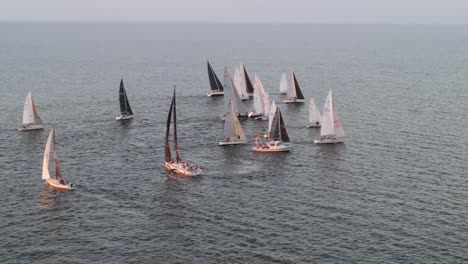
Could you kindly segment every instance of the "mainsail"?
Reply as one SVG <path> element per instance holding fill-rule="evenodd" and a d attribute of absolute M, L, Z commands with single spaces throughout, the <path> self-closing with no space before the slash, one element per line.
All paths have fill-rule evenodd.
<path fill-rule="evenodd" d="M 295 74 L 293 73 L 295 72 L 292 72 L 293 84 L 294 84 L 295 92 L 297 96 L 297 99 L 304 99 L 304 97 L 301 90 L 296 78 Z"/>
<path fill-rule="evenodd" d="M 164 147 L 165 151 L 165 160 L 166 162 L 170 162 L 172 161 L 172 157 L 169 144 L 170 125 L 172 120 L 172 114 L 174 102 L 174 97 L 171 102 L 166 125 L 165 134 L 165 143 Z"/>
<path fill-rule="evenodd" d="M 304 99 L 304 97 L 298 83 L 294 73 L 291 69 L 290 83 L 288 87 L 287 93 L 287 97 L 291 99 Z"/>
<path fill-rule="evenodd" d="M 213 69 L 210 64 L 209 61 L 207 61 L 208 75 L 210 83 L 211 90 L 216 91 L 214 90 L 222 91 L 224 90 L 223 86 L 219 80 Z"/>
<path fill-rule="evenodd" d="M 286 75 L 286 73 L 283 73 L 281 77 L 280 84 L 280 93 L 287 93 L 288 89 L 288 81 Z"/>
<path fill-rule="evenodd" d="M 59 180 L 63 179 L 62 175 L 58 158 L 56 149 L 55 132 L 55 128 L 53 128 L 54 132 L 53 137 L 53 143 L 54 159 L 56 175 L 56 179 Z"/>
<path fill-rule="evenodd" d="M 249 95 L 250 94 L 254 93 L 254 88 L 251 81 L 244 64 L 241 64 L 241 68 L 242 67 L 245 80 L 246 87 L 246 91 Z"/>
<path fill-rule="evenodd" d="M 269 117 L 268 119 L 269 123 L 268 128 L 268 135 L 271 132 L 273 123 L 273 119 L 276 112 L 277 108 L 275 101 L 273 100 L 271 104 L 271 105 L 268 117 Z"/>
<path fill-rule="evenodd" d="M 246 140 L 246 137 L 244 132 L 237 117 L 236 113 L 233 106 L 233 100 L 231 100 L 230 106 L 230 110 L 229 115 L 227 115 L 224 126 L 224 137 L 229 138 L 236 138 L 239 140 Z"/>
<path fill-rule="evenodd" d="M 320 123 L 320 119 L 321 119 L 320 113 L 317 107 L 313 98 L 314 97 L 311 97 L 309 107 L 309 124 L 311 124 Z"/>
<path fill-rule="evenodd" d="M 36 105 L 35 104 L 30 91 L 29 91 L 25 100 L 23 111 L 23 117 L 22 121 L 23 125 L 32 124 L 38 125 L 42 125 L 43 123 L 40 116 L 39 111 Z"/>
<path fill-rule="evenodd" d="M 269 134 L 270 139 L 275 140 L 280 140 L 284 142 L 288 142 L 290 141 L 285 124 L 284 123 L 281 112 L 279 108 L 276 108 L 276 111 L 273 118 L 271 130 Z"/>
<path fill-rule="evenodd" d="M 243 99 L 248 99 L 248 95 L 246 91 L 247 89 L 246 78 L 245 78 L 243 69 L 242 64 L 235 68 L 233 79 L 235 85 L 233 86 L 236 88 L 240 98 Z"/>
<path fill-rule="evenodd" d="M 332 93 L 331 88 L 326 99 L 322 115 L 321 136 L 334 135 L 338 138 L 346 137 L 345 136 L 344 131 L 334 109 L 333 101 L 332 97 Z"/>
<path fill-rule="evenodd" d="M 253 92 L 254 102 L 254 113 L 258 115 L 259 114 L 264 114 L 264 110 L 263 101 L 262 97 L 260 93 L 260 89 L 259 87 L 261 84 L 259 79 L 257 75 L 255 73 L 254 78 L 254 85 L 255 87 Z"/>
<path fill-rule="evenodd" d="M 133 115 L 133 113 L 128 101 L 127 95 L 124 87 L 123 80 L 124 79 L 121 79 L 119 92 L 119 96 L 120 108 L 121 114 Z"/>
<path fill-rule="evenodd" d="M 53 128 L 49 134 L 48 138 L 44 152 L 43 166 L 42 173 L 42 179 L 45 180 L 52 178 L 50 176 L 48 165 L 49 165 L 50 155 L 51 146 L 53 142 L 54 133 L 54 129 Z"/>

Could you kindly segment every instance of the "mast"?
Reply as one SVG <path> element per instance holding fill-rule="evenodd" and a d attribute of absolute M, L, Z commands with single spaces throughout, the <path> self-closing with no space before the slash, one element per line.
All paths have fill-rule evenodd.
<path fill-rule="evenodd" d="M 211 90 L 217 90 L 222 91 L 224 90 L 223 86 L 219 80 L 216 74 L 210 64 L 208 60 L 207 61 L 208 75 L 210 83 Z"/>
<path fill-rule="evenodd" d="M 174 128 L 174 146 L 176 153 L 176 161 L 177 163 L 181 161 L 183 159 L 181 159 L 177 143 L 177 126 L 176 109 L 176 96 L 175 91 L 176 93 L 176 88 L 174 84 L 174 86 L 173 103 Z"/>
<path fill-rule="evenodd" d="M 171 102 L 171 103 L 170 107 L 166 124 L 165 135 L 165 143 L 164 147 L 165 151 L 165 161 L 167 162 L 171 162 L 172 160 L 172 158 L 169 143 L 169 136 L 171 120 L 174 102 L 174 97 Z"/>

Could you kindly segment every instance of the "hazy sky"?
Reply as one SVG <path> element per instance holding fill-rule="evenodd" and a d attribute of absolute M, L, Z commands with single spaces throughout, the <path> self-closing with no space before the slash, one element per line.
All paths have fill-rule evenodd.
<path fill-rule="evenodd" d="M 155 21 L 184 22 L 188 21 L 199 22 L 262 22 L 285 23 L 373 23 L 464 24 L 468 24 L 468 0 L 121 0 L 0 0 L 0 20 L 12 21 Z"/>

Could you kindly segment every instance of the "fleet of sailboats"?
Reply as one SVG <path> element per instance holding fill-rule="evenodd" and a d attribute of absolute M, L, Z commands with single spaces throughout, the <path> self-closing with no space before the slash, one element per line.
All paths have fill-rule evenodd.
<path fill-rule="evenodd" d="M 324 104 L 321 121 L 321 129 L 320 134 L 322 136 L 318 139 L 314 140 L 314 143 L 319 144 L 324 144 L 343 143 L 345 139 L 345 134 L 343 128 L 339 119 L 335 111 L 333 101 L 331 88 Z"/>
<path fill-rule="evenodd" d="M 46 183 L 49 186 L 55 189 L 62 190 L 73 190 L 73 183 L 68 182 L 64 180 L 61 171 L 56 149 L 55 134 L 55 128 L 52 128 L 49 134 L 45 148 L 43 161 L 42 178 Z M 49 169 L 49 163 L 51 151 L 53 155 L 55 171 L 55 178 L 51 177 Z"/>
<path fill-rule="evenodd" d="M 43 129 L 44 127 L 39 111 L 32 97 L 31 92 L 28 92 L 24 105 L 23 110 L 22 123 L 22 127 L 18 128 L 19 131 L 27 131 Z"/>
<path fill-rule="evenodd" d="M 208 75 L 210 84 L 210 88 L 211 90 L 208 94 L 209 97 L 214 96 L 223 96 L 224 94 L 224 88 L 213 69 L 208 60 L 207 61 Z"/>
<path fill-rule="evenodd" d="M 287 104 L 292 103 L 303 103 L 305 98 L 304 97 L 301 90 L 294 73 L 292 69 L 291 71 L 290 78 L 288 86 L 286 96 L 287 94 L 287 99 L 282 102 Z"/>
<path fill-rule="evenodd" d="M 175 86 L 172 101 L 170 107 L 166 124 L 165 137 L 165 143 L 164 147 L 165 151 L 165 166 L 166 170 L 170 171 L 176 174 L 184 176 L 195 176 L 201 174 L 202 171 L 200 167 L 194 163 L 184 162 L 181 157 L 180 152 L 178 148 L 177 133 L 176 103 L 176 99 Z M 170 133 L 171 121 L 173 125 L 173 142 L 175 154 L 175 157 L 172 157 L 171 150 L 169 143 L 169 137 Z"/>
<path fill-rule="evenodd" d="M 123 79 L 121 79 L 119 91 L 119 95 L 120 109 L 121 114 L 118 117 L 114 118 L 118 121 L 130 119 L 133 119 L 133 112 L 128 101 L 128 99 L 125 88 L 124 89 Z"/>
<path fill-rule="evenodd" d="M 280 110 L 273 101 L 270 111 L 275 114 L 269 120 L 268 134 L 266 135 L 267 139 L 264 143 L 258 135 L 255 138 L 254 147 L 251 149 L 255 152 L 286 152 L 290 150 L 290 145 L 285 143 L 290 141 L 286 127 Z"/>
<path fill-rule="evenodd" d="M 310 98 L 309 111 L 309 122 L 307 126 L 307 128 L 317 128 L 321 126 L 320 122 L 321 118 L 320 112 L 319 111 L 316 105 L 313 97 Z"/>
<path fill-rule="evenodd" d="M 247 139 L 245 134 L 234 110 L 233 104 L 233 100 L 231 98 L 230 109 L 230 110 L 228 114 L 225 119 L 224 128 L 224 139 L 219 142 L 219 145 L 223 146 L 232 145 L 246 144 L 247 143 Z"/>

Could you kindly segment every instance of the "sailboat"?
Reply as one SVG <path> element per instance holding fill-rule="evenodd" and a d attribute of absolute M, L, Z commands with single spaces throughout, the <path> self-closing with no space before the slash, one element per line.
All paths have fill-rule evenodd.
<path fill-rule="evenodd" d="M 252 97 L 254 92 L 254 86 L 253 86 L 249 76 L 246 69 L 245 65 L 242 63 L 241 62 L 240 68 L 241 68 L 243 72 L 243 76 L 245 80 L 247 96 Z"/>
<path fill-rule="evenodd" d="M 224 140 L 220 141 L 219 145 L 223 146 L 232 145 L 245 144 L 247 143 L 247 139 L 239 121 L 233 107 L 233 101 L 231 98 L 230 109 L 229 114 L 226 116 L 224 126 Z"/>
<path fill-rule="evenodd" d="M 265 90 L 262 84 L 260 79 L 256 73 L 255 75 L 254 80 L 254 111 L 253 111 L 249 113 L 249 117 L 254 118 L 260 120 L 266 120 L 268 119 L 269 109 L 270 108 L 269 95 Z"/>
<path fill-rule="evenodd" d="M 330 89 L 324 105 L 321 122 L 321 132 L 320 130 L 321 138 L 314 140 L 314 143 L 319 144 L 340 143 L 344 143 L 345 138 L 345 134 L 342 126 L 340 121 L 337 116 L 334 108 L 331 89 Z"/>
<path fill-rule="evenodd" d="M 317 107 L 313 98 L 313 97 L 310 98 L 309 111 L 309 123 L 307 126 L 307 128 L 317 128 L 321 126 L 320 123 L 321 116 L 319 111 Z"/>
<path fill-rule="evenodd" d="M 182 159 L 178 148 L 177 141 L 177 128 L 176 107 L 176 103 L 175 86 L 174 91 L 173 98 L 171 103 L 166 125 L 165 136 L 165 169 L 174 173 L 185 176 L 195 176 L 201 174 L 201 169 L 198 165 L 191 163 L 182 161 Z M 171 154 L 169 143 L 169 137 L 171 121 L 173 122 L 173 140 L 174 148 L 176 155 L 174 160 Z"/>
<path fill-rule="evenodd" d="M 284 103 L 303 103 L 305 98 L 304 97 L 298 83 L 295 75 L 293 71 L 291 70 L 290 82 L 289 83 L 287 91 L 287 99 L 282 102 Z"/>
<path fill-rule="evenodd" d="M 23 110 L 22 127 L 18 128 L 19 131 L 26 131 L 42 129 L 44 128 L 43 123 L 41 119 L 39 111 L 36 105 L 35 104 L 30 91 L 28 93 L 25 101 Z"/>
<path fill-rule="evenodd" d="M 125 88 L 124 89 L 123 79 L 121 79 L 119 91 L 119 98 L 121 115 L 115 118 L 118 121 L 122 120 L 133 119 L 133 113 L 129 103 Z"/>
<path fill-rule="evenodd" d="M 56 150 L 55 135 L 55 128 L 52 128 L 48 137 L 44 153 L 43 164 L 42 175 L 42 179 L 45 180 L 46 184 L 51 187 L 55 189 L 62 190 L 73 190 L 73 183 L 68 182 L 64 180 L 62 176 L 60 167 Z M 53 152 L 53 156 L 55 165 L 55 178 L 52 178 L 49 171 L 49 163 L 51 150 Z"/>
<path fill-rule="evenodd" d="M 286 75 L 286 73 L 283 73 L 280 80 L 280 84 L 279 91 L 280 89 L 280 94 L 284 95 L 287 94 L 288 86 L 288 81 Z"/>
<path fill-rule="evenodd" d="M 224 98 L 225 106 L 228 110 L 232 98 L 232 104 L 234 108 L 235 113 L 236 113 L 238 118 L 240 119 L 244 119 L 248 117 L 248 112 L 247 108 L 240 98 L 238 91 L 238 90 L 231 74 L 226 65 L 224 73 L 224 80 L 225 94 Z M 223 120 L 225 117 L 224 115 Z"/>
<path fill-rule="evenodd" d="M 269 119 L 269 124 L 267 138 L 268 138 L 266 142 L 262 142 L 258 134 L 255 138 L 255 142 L 252 150 L 255 152 L 286 152 L 290 150 L 290 145 L 283 142 L 288 142 L 290 141 L 282 115 L 280 110 L 273 101 L 270 111 L 274 113 L 272 118 Z"/>
<path fill-rule="evenodd" d="M 240 98 L 243 102 L 249 99 L 249 95 L 247 92 L 247 84 L 244 72 L 243 66 L 242 64 L 238 66 L 240 67 L 235 67 L 234 75 L 233 77 L 234 83 Z"/>
<path fill-rule="evenodd" d="M 223 86 L 219 80 L 217 76 L 209 62 L 208 60 L 207 62 L 208 74 L 210 85 L 211 90 L 208 94 L 209 97 L 214 96 L 223 96 L 224 94 L 224 90 Z"/>

